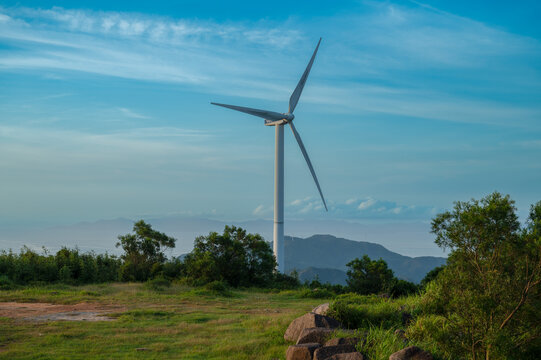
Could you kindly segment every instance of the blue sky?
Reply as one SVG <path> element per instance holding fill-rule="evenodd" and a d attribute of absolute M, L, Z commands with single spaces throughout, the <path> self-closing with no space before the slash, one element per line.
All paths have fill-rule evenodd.
<path fill-rule="evenodd" d="M 495 190 L 512 195 L 523 216 L 531 203 L 541 200 L 541 28 L 538 23 L 541 6 L 536 1 L 430 1 L 238 2 L 41 1 L 0 1 L 0 226 L 55 224 L 121 217 L 191 215 L 233 220 L 272 218 L 274 133 L 261 119 L 211 106 L 210 100 L 285 112 L 291 94 L 318 40 L 324 38 L 294 120 L 311 157 L 331 211 L 324 213 L 316 188 L 291 133 L 286 131 L 286 219 L 340 219 L 371 222 L 429 221 L 438 211 L 452 207 L 452 201 L 479 198 Z"/>

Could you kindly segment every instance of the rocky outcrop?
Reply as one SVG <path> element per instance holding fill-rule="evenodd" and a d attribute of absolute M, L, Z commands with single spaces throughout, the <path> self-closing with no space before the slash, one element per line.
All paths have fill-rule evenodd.
<path fill-rule="evenodd" d="M 394 353 L 390 355 L 389 360 L 434 360 L 431 354 L 415 346 L 411 346 Z"/>
<path fill-rule="evenodd" d="M 304 329 L 309 328 L 322 328 L 335 329 L 341 327 L 340 322 L 330 317 L 313 313 L 308 313 L 294 320 L 293 320 L 287 329 L 284 335 L 284 339 L 287 341 L 297 341 L 300 335 Z"/>
<path fill-rule="evenodd" d="M 355 346 L 360 342 L 360 338 L 353 337 L 349 338 L 343 338 L 339 337 L 337 338 L 333 338 L 325 342 L 324 346 L 348 345 L 352 345 Z"/>
<path fill-rule="evenodd" d="M 362 354 L 358 352 L 351 352 L 353 353 L 348 353 L 336 354 L 332 356 L 327 358 L 326 360 L 364 360 L 364 358 Z"/>
<path fill-rule="evenodd" d="M 329 303 L 325 303 L 315 307 L 312 311 L 313 313 L 321 315 L 327 315 L 330 305 Z"/>
<path fill-rule="evenodd" d="M 327 339 L 331 336 L 335 330 L 328 328 L 304 328 L 298 338 L 297 344 L 312 343 L 317 343 L 324 344 Z"/>
<path fill-rule="evenodd" d="M 346 344 L 346 345 L 327 346 L 316 349 L 314 353 L 313 360 L 324 360 L 334 355 L 345 353 L 352 353 L 356 352 L 355 346 Z"/>
<path fill-rule="evenodd" d="M 286 354 L 286 360 L 312 360 L 313 356 L 315 350 L 321 346 L 319 343 L 305 343 L 307 344 L 293 345 L 288 347 Z"/>

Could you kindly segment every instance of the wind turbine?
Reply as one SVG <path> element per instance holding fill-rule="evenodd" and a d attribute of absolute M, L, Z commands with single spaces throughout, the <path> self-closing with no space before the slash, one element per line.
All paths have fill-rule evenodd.
<path fill-rule="evenodd" d="M 275 126 L 275 168 L 274 209 L 273 249 L 278 265 L 278 271 L 283 273 L 285 269 L 284 246 L 284 148 L 284 125 L 288 123 L 291 129 L 310 170 L 326 210 L 328 211 L 327 206 L 316 175 L 309 157 L 300 136 L 293 123 L 294 117 L 293 113 L 296 107 L 308 77 L 321 41 L 321 37 L 308 64 L 289 100 L 289 109 L 287 113 L 281 113 L 232 105 L 210 102 L 214 105 L 220 106 L 263 118 L 266 126 Z"/>

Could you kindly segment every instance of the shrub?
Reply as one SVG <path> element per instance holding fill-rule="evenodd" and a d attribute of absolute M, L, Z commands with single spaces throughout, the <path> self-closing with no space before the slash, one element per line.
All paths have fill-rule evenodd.
<path fill-rule="evenodd" d="M 193 251 L 185 257 L 185 267 L 187 276 L 205 283 L 216 281 L 224 281 L 233 286 L 267 286 L 273 282 L 273 274 L 276 264 L 275 258 L 269 245 L 259 234 L 247 234 L 245 230 L 241 228 L 226 226 L 222 235 L 212 231 L 208 236 L 201 236 L 196 238 Z"/>
<path fill-rule="evenodd" d="M 298 277 L 280 273 L 276 271 L 273 275 L 272 283 L 268 286 L 275 289 L 284 290 L 288 290 L 295 289 L 300 287 L 300 283 Z"/>
<path fill-rule="evenodd" d="M 336 294 L 329 290 L 325 288 L 304 288 L 300 293 L 300 297 L 303 298 L 326 299 L 333 298 Z"/>
<path fill-rule="evenodd" d="M 15 288 L 16 288 L 16 284 L 6 275 L 0 275 L 0 290 L 11 290 Z"/>
<path fill-rule="evenodd" d="M 414 294 L 418 292 L 419 288 L 416 284 L 405 280 L 395 278 L 389 291 L 391 296 L 394 298 L 402 297 Z"/>
<path fill-rule="evenodd" d="M 367 328 L 371 326 L 383 327 L 385 329 L 402 326 L 402 314 L 399 305 L 385 299 L 374 296 L 363 296 L 351 294 L 339 295 L 331 304 L 329 311 L 329 315 L 335 318 L 341 322 L 347 327 L 351 329 L 360 328 Z"/>
<path fill-rule="evenodd" d="M 145 283 L 145 286 L 149 289 L 156 291 L 162 291 L 166 289 L 167 288 L 171 287 L 171 281 L 168 279 L 162 277 L 158 277 L 153 279 L 149 280 Z"/>

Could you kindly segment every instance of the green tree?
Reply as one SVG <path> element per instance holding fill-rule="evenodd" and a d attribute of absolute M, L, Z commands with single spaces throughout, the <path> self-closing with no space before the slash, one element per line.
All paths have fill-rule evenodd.
<path fill-rule="evenodd" d="M 420 282 L 420 286 L 422 289 L 426 288 L 427 284 L 436 279 L 440 273 L 445 267 L 445 264 L 441 266 L 435 267 L 434 269 L 430 270 Z"/>
<path fill-rule="evenodd" d="M 389 291 L 390 295 L 394 298 L 396 298 L 411 295 L 417 293 L 419 289 L 419 286 L 412 282 L 407 281 L 402 279 L 394 278 L 391 284 Z"/>
<path fill-rule="evenodd" d="M 485 359 L 526 359 L 540 349 L 541 323 L 541 293 L 539 287 L 541 276 L 541 201 L 532 207 L 527 225 L 521 229 L 513 200 L 496 192 L 484 198 L 467 202 L 456 202 L 453 210 L 438 215 L 432 222 L 432 231 L 436 236 L 436 244 L 451 251 L 445 268 L 429 288 L 426 296 L 446 319 L 450 333 L 442 345 L 458 358 Z"/>
<path fill-rule="evenodd" d="M 166 260 L 164 252 L 166 249 L 175 247 L 176 239 L 170 237 L 165 234 L 152 229 L 151 225 L 146 223 L 142 219 L 134 224 L 133 230 L 133 234 L 129 234 L 118 236 L 119 242 L 115 245 L 122 248 L 125 252 L 121 257 L 124 262 L 121 267 L 120 272 L 120 279 L 126 281 L 146 281 L 154 274 L 160 271 L 161 267 Z"/>
<path fill-rule="evenodd" d="M 394 275 L 392 270 L 388 268 L 387 263 L 382 259 L 376 260 L 372 260 L 365 254 L 361 259 L 357 258 L 348 263 L 347 266 L 349 269 L 347 272 L 347 284 L 352 291 L 365 295 L 370 294 L 375 294 L 387 291 L 389 291 L 393 283 Z"/>
<path fill-rule="evenodd" d="M 272 281 L 273 273 L 276 263 L 274 256 L 270 247 L 259 234 L 248 234 L 244 229 L 233 226 L 226 226 L 222 235 L 212 231 L 208 236 L 201 236 L 196 238 L 193 251 L 185 258 L 185 270 L 188 276 L 198 282 L 205 283 L 216 281 L 225 281 L 232 286 L 264 286 Z"/>

